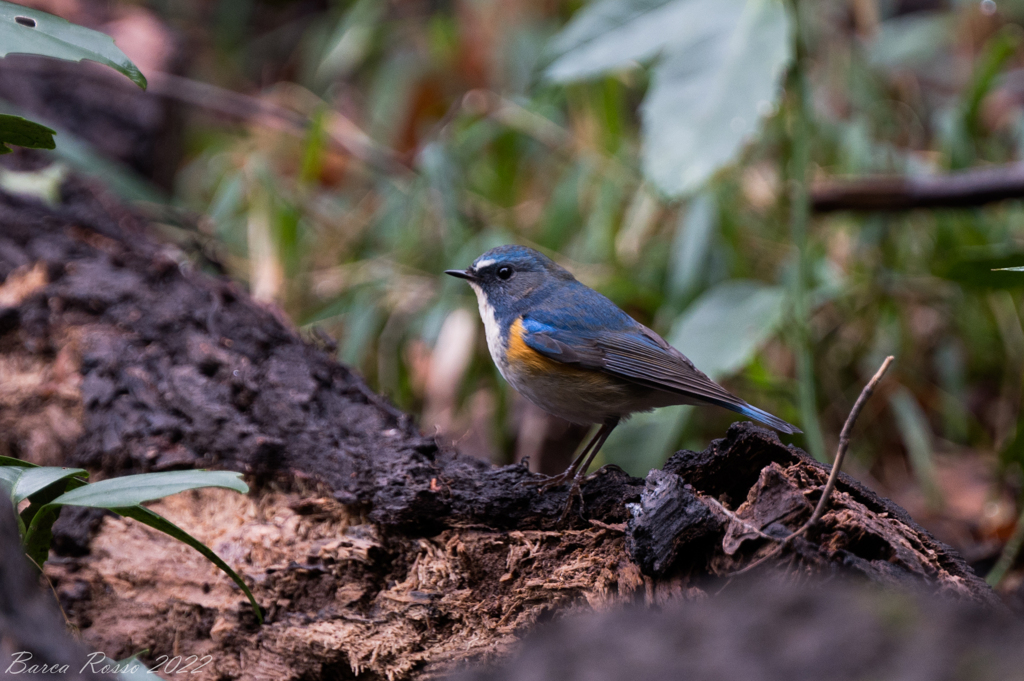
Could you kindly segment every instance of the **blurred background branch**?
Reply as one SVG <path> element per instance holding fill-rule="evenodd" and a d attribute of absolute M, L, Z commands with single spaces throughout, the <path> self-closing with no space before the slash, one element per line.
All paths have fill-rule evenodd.
<path fill-rule="evenodd" d="M 847 180 L 833 180 L 816 184 L 811 188 L 811 203 L 814 212 L 823 213 L 845 210 L 860 211 L 903 211 L 917 209 L 976 207 L 999 201 L 1024 198 L 1024 164 L 1013 163 L 1002 166 L 973 169 L 939 176 L 903 177 L 872 177 Z"/>

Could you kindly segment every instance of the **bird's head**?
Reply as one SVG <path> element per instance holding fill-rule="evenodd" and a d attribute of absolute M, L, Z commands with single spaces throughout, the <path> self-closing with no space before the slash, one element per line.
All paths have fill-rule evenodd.
<path fill-rule="evenodd" d="M 481 299 L 499 311 L 506 305 L 510 305 L 544 286 L 574 280 L 572 275 L 549 258 L 535 250 L 524 246 L 508 245 L 492 249 L 479 256 L 467 270 L 447 270 L 446 274 L 467 280 Z"/>

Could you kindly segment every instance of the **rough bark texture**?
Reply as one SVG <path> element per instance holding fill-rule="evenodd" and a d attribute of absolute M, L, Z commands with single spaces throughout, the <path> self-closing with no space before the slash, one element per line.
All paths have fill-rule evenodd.
<path fill-rule="evenodd" d="M 193 551 L 128 520 L 82 512 L 57 524 L 60 556 L 46 567 L 86 644 L 118 659 L 148 646 L 152 656 L 208 655 L 210 678 L 294 679 L 430 677 L 468 658 L 499 658 L 528 627 L 557 615 L 622 602 L 654 603 L 703 595 L 710 578 L 729 575 L 761 556 L 809 516 L 828 469 L 752 424 L 738 424 L 703 452 L 680 452 L 645 482 L 609 467 L 585 483 L 583 511 L 558 528 L 566 490 L 538 494 L 523 466 L 495 467 L 441 448 L 325 352 L 303 341 L 274 311 L 255 304 L 235 285 L 193 272 L 181 254 L 152 240 L 139 220 L 101 194 L 71 180 L 58 209 L 0 195 L 0 452 L 38 463 L 85 466 L 104 476 L 187 467 L 220 467 L 248 472 L 256 488 L 248 498 L 220 490 L 182 494 L 152 506 L 207 543 L 247 578 L 267 612 L 267 624 L 259 628 L 237 589 Z M 765 564 L 794 578 L 852 572 L 882 584 L 916 584 L 972 602 L 993 606 L 996 597 L 951 550 L 912 522 L 902 510 L 843 476 L 820 527 Z"/>

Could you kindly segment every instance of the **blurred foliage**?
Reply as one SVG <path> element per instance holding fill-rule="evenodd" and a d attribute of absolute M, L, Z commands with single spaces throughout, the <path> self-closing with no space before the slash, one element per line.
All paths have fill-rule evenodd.
<path fill-rule="evenodd" d="M 301 327 L 319 325 L 338 338 L 338 358 L 357 366 L 374 386 L 471 453 L 503 462 L 512 458 L 524 407 L 492 367 L 479 325 L 452 313 L 476 304 L 464 283 L 440 275 L 499 243 L 526 243 L 550 255 L 671 342 L 743 398 L 801 426 L 793 328 L 805 328 L 813 401 L 829 449 L 862 386 L 889 353 L 898 361 L 864 414 L 852 447 L 854 475 L 883 485 L 914 513 L 957 513 L 944 471 L 969 463 L 985 480 L 964 523 L 983 558 L 1010 535 L 1024 460 L 1024 438 L 1018 436 L 1024 367 L 1020 274 L 991 270 L 1024 265 L 1024 208 L 1012 201 L 979 209 L 812 216 L 800 257 L 790 227 L 799 144 L 806 145 L 811 181 L 865 174 L 917 175 L 1021 160 L 1024 137 L 1024 1 L 838 0 L 799 3 L 799 32 L 781 0 L 428 0 L 154 2 L 152 7 L 191 38 L 190 77 L 254 96 L 306 119 L 303 127 L 272 125 L 257 109 L 246 123 L 231 125 L 195 108 L 186 129 L 188 160 L 179 171 L 174 201 L 205 216 L 199 227 L 215 239 L 217 258 L 260 299 L 277 301 Z M 601 458 L 641 474 L 679 446 L 701 448 L 724 432 L 733 415 L 719 410 L 679 407 L 637 417 L 617 429 Z M 796 44 L 807 89 L 804 124 L 793 128 L 799 100 L 785 74 Z M 805 290 L 805 307 L 794 306 L 793 290 Z"/>

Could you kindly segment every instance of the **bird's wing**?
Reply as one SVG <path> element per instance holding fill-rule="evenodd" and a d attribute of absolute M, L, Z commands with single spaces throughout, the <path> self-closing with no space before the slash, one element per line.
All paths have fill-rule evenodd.
<path fill-rule="evenodd" d="M 626 328 L 596 331 L 550 323 L 543 313 L 530 313 L 523 317 L 523 339 L 529 347 L 553 360 L 607 373 L 637 384 L 714 404 L 740 413 L 787 433 L 802 432 L 794 426 L 749 404 L 728 392 L 695 367 L 692 362 L 653 331 L 635 321 Z"/>

